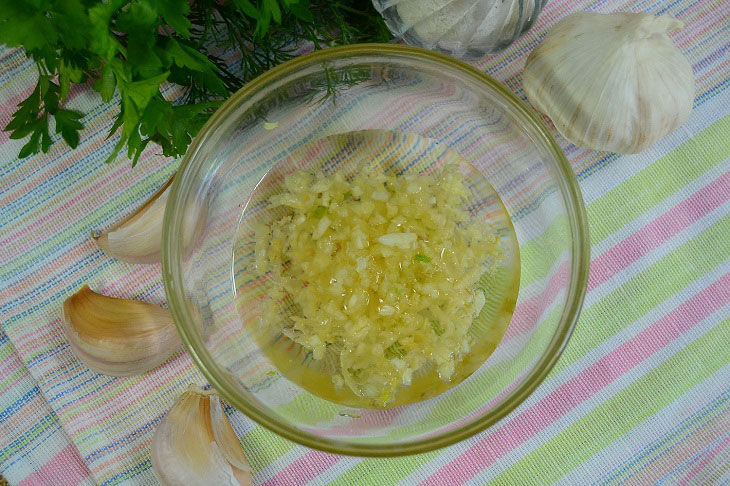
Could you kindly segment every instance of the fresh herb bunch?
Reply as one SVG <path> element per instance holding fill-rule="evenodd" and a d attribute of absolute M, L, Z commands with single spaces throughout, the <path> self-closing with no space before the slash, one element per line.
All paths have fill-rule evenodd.
<path fill-rule="evenodd" d="M 14 47 L 21 45 L 36 64 L 39 74 L 35 89 L 18 107 L 6 129 L 14 140 L 29 137 L 19 154 L 20 159 L 48 149 L 54 142 L 50 132 L 52 119 L 56 132 L 74 149 L 78 143 L 84 113 L 63 108 L 71 85 L 89 82 L 105 102 L 111 101 L 116 90 L 121 97 L 120 109 L 109 136 L 121 129 L 121 138 L 107 161 L 113 160 L 126 145 L 128 157 L 135 163 L 149 142 L 159 145 L 166 156 L 181 156 L 197 132 L 221 101 L 248 81 L 272 67 L 294 56 L 296 47 L 306 40 L 312 42 L 315 48 L 362 42 L 385 42 L 391 38 L 387 28 L 368 0 L 134 0 L 0 0 L 0 43 Z M 167 81 L 186 87 L 181 103 L 174 103 L 164 97 L 159 86 Z M 229 48 L 238 49 L 242 55 L 240 67 L 234 71 L 219 56 Z"/>

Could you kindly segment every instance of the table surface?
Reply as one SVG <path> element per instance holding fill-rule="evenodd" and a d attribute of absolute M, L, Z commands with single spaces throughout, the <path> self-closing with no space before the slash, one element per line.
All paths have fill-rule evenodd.
<path fill-rule="evenodd" d="M 687 123 L 641 155 L 621 156 L 580 149 L 557 137 L 577 176 L 586 202 L 592 242 L 591 275 L 584 309 L 572 340 L 549 377 L 522 405 L 491 429 L 453 446 L 430 453 L 398 459 L 360 459 L 320 453 L 281 439 L 232 409 L 230 417 L 255 472 L 255 484 L 438 484 L 637 483 L 730 484 L 730 107 L 730 0 L 603 1 L 554 0 L 548 3 L 533 29 L 505 52 L 473 63 L 524 98 L 520 75 L 527 55 L 557 20 L 577 10 L 668 13 L 684 21 L 685 28 L 671 37 L 692 62 L 697 84 L 694 112 Z M 49 152 L 20 161 L 16 156 L 22 144 L 0 132 L 0 473 L 13 484 L 157 484 L 150 467 L 149 446 L 153 430 L 176 396 L 191 382 L 205 382 L 184 351 L 162 367 L 142 377 L 120 379 L 94 374 L 74 357 L 61 332 L 60 309 L 62 301 L 88 281 L 108 294 L 164 302 L 159 265 L 134 266 L 108 258 L 89 239 L 90 230 L 106 227 L 134 209 L 167 180 L 179 164 L 148 149 L 135 169 L 125 159 L 103 165 L 117 138 L 105 139 L 117 107 L 103 104 L 95 93 L 81 88 L 71 93 L 70 107 L 84 111 L 86 127 L 76 151 L 58 142 Z M 0 49 L 0 125 L 7 125 L 16 105 L 35 85 L 35 69 L 19 50 Z"/>

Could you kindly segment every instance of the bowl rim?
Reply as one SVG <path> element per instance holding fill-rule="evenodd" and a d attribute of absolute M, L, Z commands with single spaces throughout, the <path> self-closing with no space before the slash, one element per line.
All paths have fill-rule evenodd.
<path fill-rule="evenodd" d="M 391 44 L 358 44 L 330 48 L 299 56 L 275 67 L 249 82 L 222 104 L 196 135 L 182 160 L 172 186 L 164 216 L 162 242 L 162 274 L 169 306 L 184 346 L 202 373 L 221 396 L 255 422 L 285 438 L 305 446 L 330 453 L 368 457 L 394 457 L 427 452 L 454 444 L 483 431 L 498 422 L 523 402 L 537 387 L 552 369 L 565 348 L 577 322 L 587 288 L 590 259 L 590 247 L 585 206 L 576 178 L 562 150 L 539 117 L 510 91 L 488 75 L 464 62 L 440 53 L 410 46 Z M 560 318 L 558 327 L 546 350 L 517 388 L 508 395 L 498 407 L 465 424 L 441 434 L 407 442 L 374 444 L 363 444 L 323 438 L 271 418 L 241 397 L 225 379 L 213 371 L 218 366 L 198 336 L 192 332 L 194 325 L 187 311 L 180 262 L 175 259 L 179 245 L 177 235 L 183 212 L 177 210 L 193 169 L 192 160 L 212 131 L 241 101 L 267 84 L 306 65 L 346 57 L 373 55 L 400 55 L 439 63 L 488 85 L 502 96 L 507 105 L 533 123 L 542 140 L 552 151 L 557 163 L 559 189 L 568 209 L 569 227 L 575 236 L 572 240 L 570 284 L 566 298 L 567 303 Z"/>

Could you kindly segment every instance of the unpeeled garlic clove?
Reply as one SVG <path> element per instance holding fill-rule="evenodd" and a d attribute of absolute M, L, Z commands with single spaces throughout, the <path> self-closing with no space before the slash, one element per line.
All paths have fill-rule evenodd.
<path fill-rule="evenodd" d="M 674 45 L 667 34 L 683 28 L 683 23 L 667 15 L 657 17 L 647 14 L 620 13 L 608 14 L 581 12 L 564 18 L 552 27 L 543 41 L 528 57 L 523 76 L 524 86 L 528 99 L 535 108 L 550 117 L 559 132 L 568 140 L 578 146 L 620 153 L 635 153 L 644 150 L 683 124 L 691 113 L 695 91 L 693 70 L 687 58 Z"/>
<path fill-rule="evenodd" d="M 154 368 L 169 358 L 180 346 L 180 339 L 169 311 L 149 303 L 105 296 L 92 291 L 86 284 L 82 289 L 67 299 L 63 305 L 63 329 L 76 356 L 90 368 L 99 373 L 115 376 L 129 376 L 143 373 Z"/>
<path fill-rule="evenodd" d="M 104 232 L 97 235 L 92 235 L 98 246 L 108 254 L 116 258 L 133 263 L 154 263 L 160 261 L 162 233 L 162 224 L 167 200 L 169 195 L 172 178 L 143 205 L 139 209 Z"/>
<path fill-rule="evenodd" d="M 251 469 L 245 457 L 229 421 L 225 415 L 220 399 L 215 393 L 192 386 L 181 395 L 158 426 L 152 440 L 151 457 L 153 470 L 160 481 L 167 485 L 189 484 L 234 485 L 252 485 Z"/>

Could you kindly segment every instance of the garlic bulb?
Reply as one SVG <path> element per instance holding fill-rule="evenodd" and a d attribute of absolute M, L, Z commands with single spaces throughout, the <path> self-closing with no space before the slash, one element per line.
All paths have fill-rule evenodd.
<path fill-rule="evenodd" d="M 523 77 L 525 91 L 533 106 L 550 117 L 559 132 L 572 143 L 578 146 L 621 153 L 634 153 L 642 151 L 683 124 L 691 112 L 695 89 L 692 68 L 685 56 L 674 46 L 667 34 L 683 27 L 683 23 L 666 15 L 657 17 L 647 14 L 620 13 L 604 14 L 581 12 L 564 18 L 552 27 L 542 43 L 528 57 Z"/>
<path fill-rule="evenodd" d="M 225 414 L 219 397 L 211 391 L 205 391 L 192 385 L 188 390 L 181 395 L 156 429 L 152 441 L 151 461 L 155 474 L 162 483 L 168 485 L 188 484 L 193 485 L 252 485 L 251 470 L 233 430 Z"/>
<path fill-rule="evenodd" d="M 67 299 L 63 305 L 63 315 L 64 331 L 71 346 L 77 357 L 93 370 L 99 373 L 116 376 L 129 376 L 143 373 L 152 369 L 168 359 L 180 346 L 180 340 L 171 315 L 166 309 L 144 302 L 109 297 L 98 294 L 85 285 L 82 289 Z"/>
<path fill-rule="evenodd" d="M 481 57 L 488 53 L 503 49 L 531 27 L 545 2 L 528 0 L 373 0 L 373 5 L 383 17 L 390 30 L 396 37 L 404 39 L 409 44 L 436 50 L 458 57 L 472 59 Z"/>
<path fill-rule="evenodd" d="M 154 263 L 160 261 L 160 255 L 162 235 L 162 223 L 167 200 L 169 195 L 172 178 L 150 198 L 147 202 L 131 215 L 116 224 L 100 235 L 92 235 L 98 246 L 108 254 L 122 260 L 134 263 Z"/>

